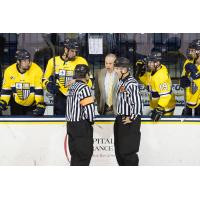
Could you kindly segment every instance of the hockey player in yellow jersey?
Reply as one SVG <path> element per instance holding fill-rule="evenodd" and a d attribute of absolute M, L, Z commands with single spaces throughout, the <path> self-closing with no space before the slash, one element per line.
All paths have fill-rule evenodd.
<path fill-rule="evenodd" d="M 200 39 L 199 41 L 198 39 L 193 41 L 189 44 L 187 57 L 188 57 L 184 64 L 182 73 L 180 81 L 180 86 L 185 89 L 185 107 L 183 110 L 182 115 L 189 116 L 200 116 Z"/>
<path fill-rule="evenodd" d="M 42 78 L 43 74 L 41 68 L 30 60 L 30 53 L 24 49 L 16 51 L 16 58 L 17 62 L 13 64 L 6 69 L 4 73 L 4 78 L 1 92 L 0 109 L 5 111 L 10 103 L 11 109 L 11 115 L 34 115 L 38 116 L 43 115 L 45 111 L 45 107 L 42 84 Z"/>
<path fill-rule="evenodd" d="M 173 114 L 175 107 L 175 96 L 172 91 L 172 85 L 170 77 L 167 68 L 162 64 L 160 62 L 162 58 L 160 52 L 154 52 L 147 58 L 146 62 L 142 61 L 138 61 L 136 64 L 137 67 L 139 67 L 138 72 L 139 78 L 142 83 L 148 87 L 150 94 L 150 107 L 152 110 L 150 114 L 150 116 L 154 122 L 160 120 L 161 116 L 168 116 L 173 115 Z"/>
<path fill-rule="evenodd" d="M 84 64 L 88 66 L 87 62 L 83 57 L 77 56 L 77 53 L 79 48 L 78 43 L 74 40 L 70 40 L 68 39 L 64 41 L 64 51 L 62 55 L 58 56 L 55 57 L 55 68 L 54 65 L 54 59 L 52 58 L 49 60 L 46 69 L 44 76 L 43 82 L 43 86 L 47 89 L 47 91 L 54 95 L 54 115 L 65 115 L 66 111 L 66 96 L 69 86 L 74 82 L 73 78 L 74 72 L 76 65 L 80 64 Z M 92 83 L 90 79 L 87 86 L 92 87 Z"/>

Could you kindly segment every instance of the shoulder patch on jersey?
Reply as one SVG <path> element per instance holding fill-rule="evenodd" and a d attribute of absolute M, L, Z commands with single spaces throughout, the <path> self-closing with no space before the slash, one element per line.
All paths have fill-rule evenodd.
<path fill-rule="evenodd" d="M 91 97 L 87 97 L 80 101 L 80 104 L 83 106 L 85 106 L 89 104 L 94 103 L 94 100 L 92 96 Z"/>

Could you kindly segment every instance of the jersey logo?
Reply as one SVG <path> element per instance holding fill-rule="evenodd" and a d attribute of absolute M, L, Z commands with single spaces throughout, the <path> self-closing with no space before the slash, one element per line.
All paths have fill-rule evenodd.
<path fill-rule="evenodd" d="M 66 76 L 66 70 L 59 70 L 59 76 Z"/>
<path fill-rule="evenodd" d="M 30 83 L 17 83 L 15 84 L 16 90 L 17 96 L 18 96 L 20 100 L 24 100 L 28 98 L 30 94 Z"/>
<path fill-rule="evenodd" d="M 67 82 L 73 79 L 73 76 L 74 72 L 72 71 L 67 70 L 67 71 L 63 69 L 61 70 L 59 70 L 59 81 L 62 86 L 67 87 Z"/>

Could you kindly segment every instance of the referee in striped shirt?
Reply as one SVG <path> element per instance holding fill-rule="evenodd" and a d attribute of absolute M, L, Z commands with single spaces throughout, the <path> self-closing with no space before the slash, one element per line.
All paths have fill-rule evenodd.
<path fill-rule="evenodd" d="M 141 123 L 142 105 L 141 97 L 139 91 L 138 83 L 130 74 L 130 64 L 129 59 L 122 57 L 116 59 L 115 64 L 115 70 L 119 77 L 117 92 L 117 114 L 116 119 L 114 125 L 114 140 L 115 152 L 117 161 L 120 166 L 138 166 L 139 160 L 137 153 L 139 150 L 141 133 L 140 130 Z"/>
<path fill-rule="evenodd" d="M 68 91 L 66 101 L 66 111 L 67 129 L 67 133 L 69 137 L 69 148 L 71 156 L 71 161 L 70 166 L 89 166 L 90 162 L 93 152 L 93 129 L 92 125 L 94 120 L 94 100 L 92 96 L 89 88 L 86 84 L 89 79 L 89 72 L 88 65 L 80 64 L 76 66 L 74 73 L 74 79 L 76 79 L 75 83 L 72 84 Z"/>

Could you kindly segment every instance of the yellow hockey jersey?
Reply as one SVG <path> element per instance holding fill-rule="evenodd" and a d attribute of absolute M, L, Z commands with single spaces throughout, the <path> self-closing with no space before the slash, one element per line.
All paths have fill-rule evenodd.
<path fill-rule="evenodd" d="M 74 72 L 76 65 L 80 64 L 84 64 L 88 66 L 88 65 L 87 61 L 83 58 L 79 56 L 76 56 L 76 59 L 73 61 L 64 61 L 60 56 L 56 56 L 55 59 L 55 74 L 57 81 L 58 86 L 59 84 L 59 89 L 62 94 L 66 95 L 68 90 L 68 88 L 66 85 L 68 81 L 73 79 Z M 52 57 L 48 62 L 44 76 L 43 81 L 44 79 L 43 84 L 44 88 L 46 88 L 46 85 L 50 76 L 54 74 L 54 70 L 53 59 Z M 92 83 L 90 79 L 87 86 L 92 87 Z"/>
<path fill-rule="evenodd" d="M 175 107 L 175 96 L 172 91 L 172 85 L 170 77 L 167 70 L 166 66 L 162 65 L 161 66 L 161 67 L 157 72 L 153 74 L 150 72 L 146 72 L 143 76 L 139 77 L 140 79 L 143 84 L 149 87 L 150 95 L 150 107 L 153 109 L 160 107 L 164 108 L 165 112 L 165 114 L 173 112 L 173 111 Z"/>
<path fill-rule="evenodd" d="M 189 108 L 197 108 L 195 107 L 199 106 L 200 102 L 200 78 L 194 80 L 193 81 L 198 88 L 196 92 L 193 95 L 192 90 L 192 88 L 190 87 L 186 87 L 185 90 L 185 99 L 186 103 Z M 189 60 L 187 59 L 184 64 L 182 74 L 182 76 L 188 76 L 186 77 L 190 78 L 190 73 L 188 73 L 186 72 L 186 68 L 185 68 L 188 63 L 194 63 L 194 61 L 193 60 Z M 195 67 L 197 68 L 197 73 L 200 73 L 200 65 Z"/>
<path fill-rule="evenodd" d="M 181 76 L 187 76 L 185 66 L 189 63 L 194 63 L 194 60 L 190 60 L 189 59 L 185 60 L 185 61 L 183 65 L 183 70 Z"/>
<path fill-rule="evenodd" d="M 18 70 L 16 63 L 10 66 L 6 69 L 4 73 L 4 77 L 1 94 L 1 99 L 7 102 L 8 105 L 9 101 L 12 94 L 15 101 L 15 102 L 23 106 L 29 106 L 40 103 L 44 102 L 43 90 L 42 85 L 42 81 L 43 73 L 41 69 L 37 64 L 33 63 L 31 65 L 29 70 L 28 70 L 24 73 L 20 73 Z"/>

